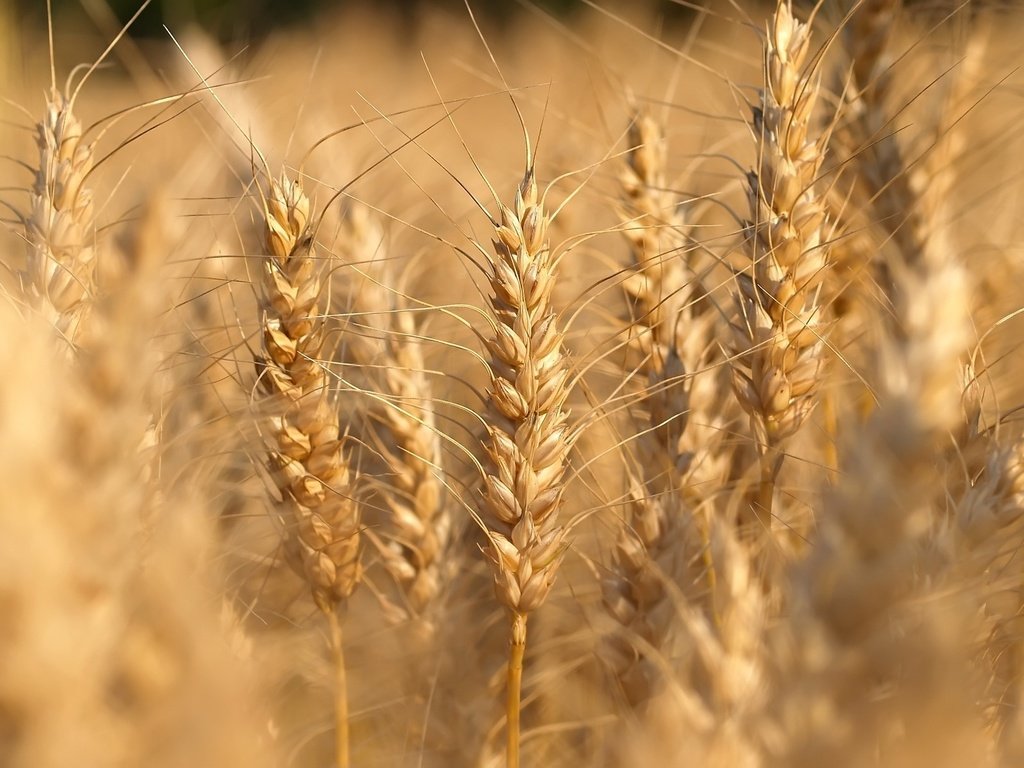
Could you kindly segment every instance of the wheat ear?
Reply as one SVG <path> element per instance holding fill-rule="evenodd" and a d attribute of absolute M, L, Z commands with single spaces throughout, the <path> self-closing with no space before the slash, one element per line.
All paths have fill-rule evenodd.
<path fill-rule="evenodd" d="M 336 754 L 338 768 L 349 767 L 347 699 L 341 625 L 337 614 L 339 604 L 350 596 L 360 582 L 360 510 L 353 496 L 354 477 L 346 458 L 337 408 L 323 362 L 324 332 L 322 265 L 316 258 L 314 238 L 310 223 L 310 203 L 298 182 L 284 176 L 271 182 L 264 204 L 265 239 L 268 252 L 260 268 L 263 355 L 256 362 L 258 377 L 270 413 L 264 422 L 270 470 L 280 492 L 287 551 L 293 567 L 307 580 L 315 603 L 327 618 L 335 666 Z"/>
<path fill-rule="evenodd" d="M 26 220 L 29 250 L 24 279 L 32 304 L 49 320 L 73 349 L 84 324 L 95 288 L 95 228 L 92 192 L 84 183 L 93 166 L 93 145 L 84 141 L 82 125 L 74 114 L 72 103 L 61 93 L 53 90 L 48 100 L 45 117 L 37 126 L 36 136 L 40 159 L 31 194 L 31 210 Z"/>
<path fill-rule="evenodd" d="M 780 2 L 769 25 L 764 64 L 765 85 L 752 124 L 758 167 L 748 175 L 748 196 L 753 221 L 748 224 L 751 271 L 740 275 L 742 318 L 736 329 L 738 360 L 734 385 L 741 405 L 749 414 L 760 452 L 761 478 L 755 514 L 760 525 L 770 530 L 775 481 L 782 462 L 784 442 L 798 430 L 815 404 L 815 392 L 820 379 L 825 321 L 821 289 L 828 261 L 824 207 L 815 189 L 824 150 L 823 137 L 809 134 L 819 84 L 814 66 L 804 71 L 810 40 L 808 26 L 794 18 L 788 2 Z"/>
<path fill-rule="evenodd" d="M 511 613 L 510 650 L 507 687 L 507 760 L 509 768 L 518 768 L 520 695 L 528 615 L 543 603 L 550 591 L 565 550 L 569 527 L 559 522 L 567 458 L 576 437 L 568 422 L 569 370 L 563 348 L 563 335 L 551 300 L 555 281 L 555 262 L 548 241 L 548 220 L 531 166 L 518 188 L 511 208 L 501 204 L 492 253 L 481 247 L 490 267 L 489 281 L 492 294 L 487 305 L 493 335 L 486 339 L 491 380 L 488 399 L 489 465 L 484 494 L 492 519 L 489 524 L 487 553 L 492 567 L 498 599 Z"/>
<path fill-rule="evenodd" d="M 666 145 L 660 124 L 647 113 L 637 114 L 629 130 L 630 146 L 621 178 L 624 195 L 625 233 L 630 244 L 632 262 L 623 285 L 631 310 L 632 346 L 639 360 L 629 366 L 647 381 L 638 396 L 639 403 L 647 406 L 647 420 L 635 441 L 643 482 L 634 482 L 628 494 L 626 525 L 620 530 L 615 547 L 611 572 L 602 584 L 604 606 L 621 627 L 610 644 L 608 656 L 620 688 L 632 705 L 651 697 L 659 670 L 645 658 L 664 646 L 674 610 L 663 582 L 707 552 L 707 528 L 696 516 L 692 505 L 699 504 L 713 473 L 725 474 L 720 459 L 720 414 L 714 412 L 714 397 L 706 384 L 717 375 L 709 369 L 715 318 L 708 307 L 700 280 L 691 267 L 685 247 L 687 230 L 676 198 L 665 186 Z"/>
<path fill-rule="evenodd" d="M 407 301 L 393 286 L 396 278 L 380 226 L 365 206 L 355 205 L 349 210 L 340 241 L 345 255 L 366 277 L 353 285 L 350 307 L 362 332 L 349 335 L 353 361 L 368 370 L 380 370 L 381 398 L 373 400 L 370 408 L 375 424 L 375 445 L 391 471 L 383 486 L 393 531 L 382 551 L 383 563 L 401 589 L 404 598 L 401 605 L 390 604 L 388 614 L 401 621 L 415 621 L 416 634 L 426 639 L 434 635 L 444 587 L 451 574 L 450 545 L 452 521 L 444 487 L 438 474 L 441 470 L 441 440 L 436 424 L 431 382 L 426 373 L 420 327 Z"/>
<path fill-rule="evenodd" d="M 841 36 L 851 63 L 852 87 L 848 92 L 845 110 L 848 116 L 845 153 L 854 157 L 856 171 L 878 223 L 889 234 L 908 264 L 919 257 L 928 238 L 927 223 L 920 209 L 920 177 L 908 165 L 898 138 L 888 103 L 892 84 L 891 61 L 888 50 L 893 29 L 902 4 L 901 0 L 869 0 L 858 4 Z M 884 263 L 876 264 L 883 288 L 891 294 L 892 276 Z"/>

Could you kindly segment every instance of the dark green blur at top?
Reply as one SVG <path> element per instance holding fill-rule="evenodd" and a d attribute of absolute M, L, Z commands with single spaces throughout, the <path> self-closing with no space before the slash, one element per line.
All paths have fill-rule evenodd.
<path fill-rule="evenodd" d="M 197 22 L 216 35 L 228 39 L 260 35 L 284 25 L 309 23 L 320 12 L 355 6 L 383 6 L 404 16 L 408 23 L 413 24 L 418 11 L 427 6 L 438 6 L 454 10 L 465 7 L 462 0 L 334 0 L 154 0 L 133 26 L 132 33 L 136 36 L 161 36 L 163 23 L 174 26 Z M 472 0 L 471 5 L 475 13 L 489 16 L 497 20 L 522 13 L 524 6 L 514 0 Z M 582 6 L 581 0 L 530 0 L 530 4 L 564 16 Z M 43 0 L 14 0 L 13 4 L 25 19 L 44 22 L 45 4 Z M 123 22 L 127 21 L 138 9 L 143 0 L 105 0 Z M 78 0 L 52 0 L 55 13 L 60 14 L 62 10 L 78 10 Z"/>

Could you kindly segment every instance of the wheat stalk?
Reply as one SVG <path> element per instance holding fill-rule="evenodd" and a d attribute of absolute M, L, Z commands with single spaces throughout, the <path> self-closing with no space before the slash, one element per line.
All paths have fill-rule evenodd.
<path fill-rule="evenodd" d="M 824 137 L 811 134 L 811 119 L 819 87 L 815 64 L 805 71 L 810 38 L 810 28 L 793 17 L 789 3 L 780 2 L 769 24 L 764 64 L 765 85 L 752 124 L 758 167 L 748 175 L 748 196 L 752 219 L 747 228 L 751 262 L 750 272 L 739 275 L 742 317 L 736 328 L 737 362 L 734 381 L 739 402 L 749 414 L 760 454 L 761 480 L 754 512 L 760 526 L 770 530 L 775 482 L 784 456 L 783 445 L 800 427 L 815 405 L 815 393 L 821 377 L 823 338 L 826 322 L 821 292 L 829 257 L 824 207 L 815 189 L 824 152 Z"/>
<path fill-rule="evenodd" d="M 73 103 L 62 94 L 53 89 L 46 106 L 46 112 L 36 129 L 39 163 L 31 193 L 31 209 L 26 221 L 29 249 L 24 280 L 31 302 L 56 329 L 72 348 L 76 346 L 86 320 L 95 287 L 95 229 L 92 191 L 84 184 L 93 167 L 93 145 L 84 140 L 82 126 L 73 111 Z"/>
<path fill-rule="evenodd" d="M 492 293 L 487 304 L 493 336 L 486 339 L 491 380 L 488 402 L 489 467 L 483 494 L 492 518 L 489 525 L 487 554 L 492 568 L 498 600 L 510 611 L 511 620 L 507 691 L 507 759 L 509 768 L 518 768 L 520 694 L 528 615 L 543 603 L 551 589 L 566 547 L 570 528 L 558 521 L 564 488 L 563 473 L 576 435 L 568 423 L 569 370 L 563 348 L 563 335 L 551 300 L 555 281 L 555 262 L 547 237 L 549 221 L 531 166 L 517 189 L 512 208 L 499 203 L 500 219 L 496 221 L 493 254 L 481 246 L 490 266 L 489 282 Z"/>
<path fill-rule="evenodd" d="M 279 491 L 284 523 L 286 551 L 295 570 L 307 580 L 315 603 L 328 620 L 335 672 L 336 756 L 338 768 L 349 766 L 347 686 L 338 606 L 352 594 L 361 580 L 360 545 L 360 510 L 353 496 L 354 478 L 344 452 L 345 440 L 324 362 L 324 331 L 322 266 L 315 254 L 314 234 L 310 225 L 310 203 L 299 182 L 284 176 L 271 182 L 264 204 L 265 240 L 268 252 L 260 265 L 263 355 L 256 361 L 259 385 L 269 412 L 262 425 L 268 444 L 268 464 Z"/>

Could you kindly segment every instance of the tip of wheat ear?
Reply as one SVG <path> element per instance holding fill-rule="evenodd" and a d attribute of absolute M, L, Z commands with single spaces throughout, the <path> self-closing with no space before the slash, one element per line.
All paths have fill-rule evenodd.
<path fill-rule="evenodd" d="M 36 133 L 39 161 L 31 193 L 31 209 L 26 220 L 29 248 L 25 280 L 31 299 L 70 343 L 74 344 L 87 312 L 94 287 L 95 259 L 95 227 L 92 192 L 83 185 L 93 166 L 93 145 L 84 141 L 82 125 L 74 114 L 70 102 L 59 92 L 50 95 L 44 118 L 37 125 Z"/>
<path fill-rule="evenodd" d="M 324 331 L 322 267 L 315 254 L 315 242 L 310 228 L 311 206 L 299 182 L 285 177 L 271 182 L 264 209 L 265 236 L 268 253 L 261 267 L 263 356 L 256 362 L 260 384 L 267 401 L 268 415 L 264 428 L 269 440 L 268 460 L 285 508 L 286 551 L 294 568 L 309 582 L 315 602 L 325 613 L 352 594 L 361 579 L 359 509 L 351 494 L 354 479 L 346 459 L 336 405 L 322 360 Z"/>

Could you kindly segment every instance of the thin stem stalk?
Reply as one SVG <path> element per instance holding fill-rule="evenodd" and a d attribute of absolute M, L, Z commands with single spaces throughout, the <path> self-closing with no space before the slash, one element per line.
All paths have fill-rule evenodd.
<path fill-rule="evenodd" d="M 770 535 L 772 528 L 772 520 L 773 500 L 775 489 L 776 476 L 778 471 L 777 449 L 770 447 L 761 458 L 761 475 L 757 498 L 754 507 L 754 514 L 756 523 L 761 529 L 760 534 Z"/>
<path fill-rule="evenodd" d="M 830 470 L 831 478 L 835 478 L 838 472 L 838 416 L 836 407 L 835 392 L 830 390 L 823 394 L 822 399 L 823 416 L 825 424 L 826 440 L 824 450 L 824 461 L 826 468 Z"/>
<path fill-rule="evenodd" d="M 511 621 L 509 659 L 508 665 L 506 710 L 507 722 L 507 768 L 519 768 L 521 688 L 523 667 L 527 636 L 527 615 L 523 613 L 513 612 Z"/>
<path fill-rule="evenodd" d="M 335 746 L 335 760 L 336 768 L 350 768 L 347 683 L 343 645 L 343 638 L 341 626 L 336 610 L 327 610 L 326 614 L 330 631 L 330 640 L 334 672 Z"/>

